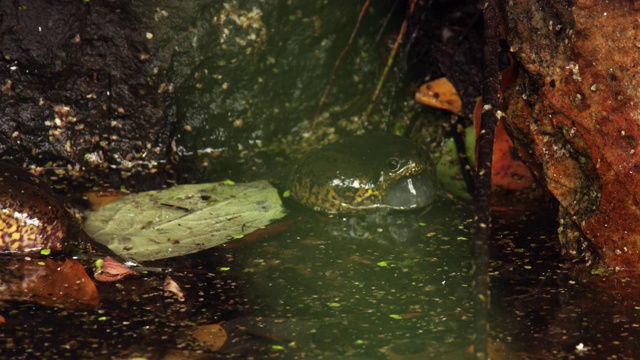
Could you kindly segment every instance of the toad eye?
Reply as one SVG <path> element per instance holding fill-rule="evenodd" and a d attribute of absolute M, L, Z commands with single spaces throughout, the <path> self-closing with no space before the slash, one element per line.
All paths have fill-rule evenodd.
<path fill-rule="evenodd" d="M 394 171 L 398 170 L 400 165 L 400 161 L 396 158 L 392 157 L 393 158 L 388 159 L 387 164 L 388 169 L 392 171 Z"/>

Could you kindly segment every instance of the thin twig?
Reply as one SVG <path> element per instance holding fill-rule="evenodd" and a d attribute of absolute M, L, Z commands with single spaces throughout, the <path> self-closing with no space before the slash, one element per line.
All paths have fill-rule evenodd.
<path fill-rule="evenodd" d="M 342 59 L 350 47 L 355 37 L 356 33 L 360 26 L 360 24 L 366 10 L 370 4 L 371 0 L 366 0 L 359 14 L 358 19 L 354 28 L 346 45 L 343 49 L 338 58 L 334 64 L 333 70 L 331 74 L 330 80 L 321 98 L 317 108 L 311 128 L 312 133 L 315 129 L 319 114 L 326 98 L 332 87 L 336 74 L 337 70 Z"/>
<path fill-rule="evenodd" d="M 363 114 L 362 122 L 365 123 L 367 122 L 372 111 L 374 107 L 376 101 L 380 93 L 387 76 L 392 67 L 394 62 L 401 43 L 405 34 L 408 24 L 415 7 L 417 0 L 412 0 L 407 14 L 404 19 L 397 37 L 382 74 L 377 84 L 376 88 L 368 106 L 364 115 Z"/>
<path fill-rule="evenodd" d="M 489 323 L 488 317 L 490 305 L 490 284 L 488 272 L 489 262 L 489 256 L 488 243 L 490 238 L 491 216 L 490 208 L 491 194 L 491 174 L 494 138 L 495 129 L 498 121 L 499 67 L 498 63 L 499 49 L 498 19 L 497 0 L 486 0 L 484 12 L 484 65 L 483 102 L 481 130 L 477 139 L 479 143 L 478 152 L 478 167 L 475 192 L 475 207 L 476 211 L 474 249 L 475 276 L 476 332 L 476 336 L 474 350 L 476 359 L 488 359 L 488 345 Z"/>

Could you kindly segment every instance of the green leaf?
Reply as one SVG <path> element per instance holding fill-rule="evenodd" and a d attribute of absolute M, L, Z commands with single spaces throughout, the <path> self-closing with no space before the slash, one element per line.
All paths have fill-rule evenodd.
<path fill-rule="evenodd" d="M 88 214 L 85 229 L 87 233 L 125 259 L 141 262 L 185 255 L 216 246 L 233 239 L 250 233 L 285 215 L 277 190 L 265 181 L 248 183 L 239 183 L 229 187 L 221 183 L 215 183 L 175 186 L 161 191 L 152 191 L 129 195 Z"/>
<path fill-rule="evenodd" d="M 445 143 L 441 157 L 436 166 L 436 175 L 438 182 L 443 190 L 459 198 L 470 200 L 471 196 L 467 191 L 467 187 L 461 172 L 456 147 L 453 139 L 448 139 Z M 475 131 L 473 126 L 465 128 L 465 146 L 469 162 L 473 166 L 475 163 L 474 151 L 475 153 Z"/>
<path fill-rule="evenodd" d="M 404 318 L 400 315 L 394 314 L 392 314 L 388 316 L 392 317 L 391 318 L 399 320 Z"/>

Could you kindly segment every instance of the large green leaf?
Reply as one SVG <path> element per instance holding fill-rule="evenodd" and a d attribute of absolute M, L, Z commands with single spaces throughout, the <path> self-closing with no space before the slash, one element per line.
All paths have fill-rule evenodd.
<path fill-rule="evenodd" d="M 254 231 L 285 215 L 285 211 L 275 188 L 263 181 L 230 185 L 223 183 L 214 183 L 190 185 L 178 185 L 165 190 L 144 192 L 130 195 L 107 205 L 89 214 L 85 226 L 85 231 L 97 241 L 109 247 L 112 251 L 126 259 L 138 261 L 147 261 L 185 255 L 216 246 Z"/>

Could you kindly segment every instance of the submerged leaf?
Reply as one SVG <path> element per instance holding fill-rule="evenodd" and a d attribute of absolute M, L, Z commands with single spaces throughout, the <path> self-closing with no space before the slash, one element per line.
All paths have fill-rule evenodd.
<path fill-rule="evenodd" d="M 184 292 L 175 280 L 169 276 L 168 275 L 165 279 L 163 286 L 165 292 L 165 296 L 169 296 L 173 295 L 174 296 L 180 301 L 184 301 L 185 297 Z"/>
<path fill-rule="evenodd" d="M 15 300 L 36 302 L 48 306 L 56 306 L 63 307 L 68 310 L 85 310 L 92 309 L 98 306 L 100 302 L 98 291 L 95 285 L 85 271 L 84 266 L 75 260 L 67 259 L 63 261 L 47 258 L 39 260 L 29 259 L 14 259 L 6 257 L 0 260 L 0 268 L 4 270 L 0 275 L 0 301 L 11 301 Z"/>
<path fill-rule="evenodd" d="M 188 185 L 179 185 L 165 190 L 144 192 L 127 196 L 88 214 L 85 229 L 90 236 L 124 258 L 139 261 L 147 261 L 185 255 L 216 246 L 231 240 L 236 236 L 248 234 L 285 215 L 280 199 L 275 188 L 263 181 L 248 183 L 238 183 L 232 186 L 216 183 Z"/>
<path fill-rule="evenodd" d="M 197 341 L 201 346 L 213 352 L 220 350 L 227 340 L 227 334 L 224 328 L 218 324 L 207 324 L 205 325 L 200 325 L 195 327 L 191 330 L 191 334 Z"/>

